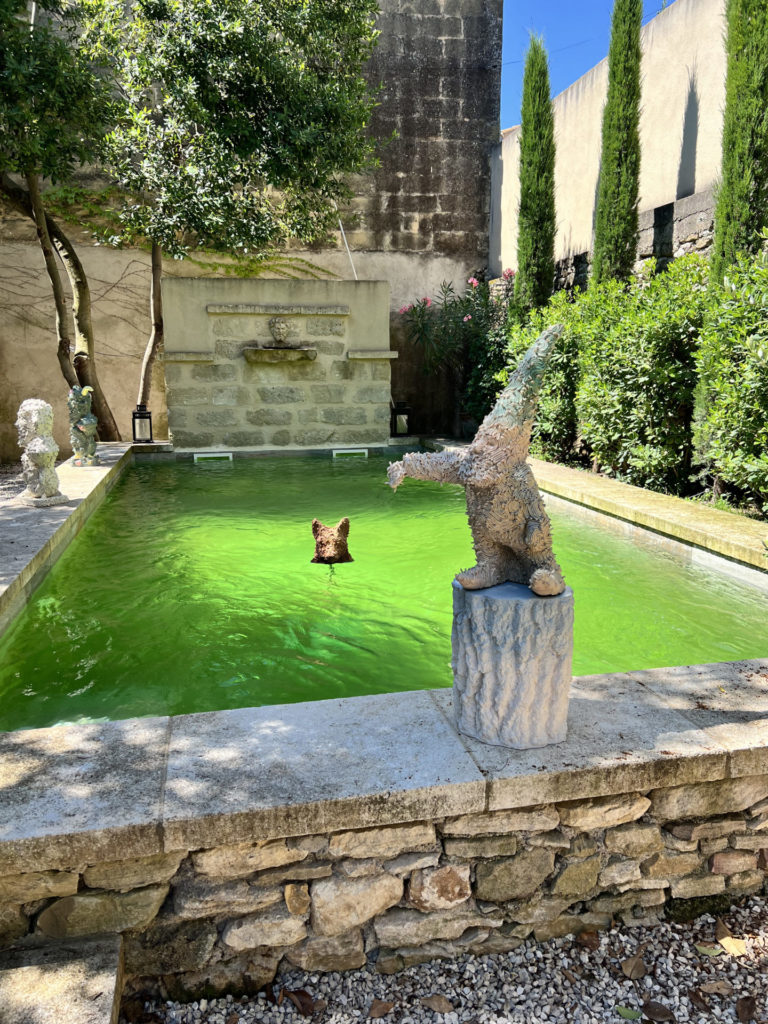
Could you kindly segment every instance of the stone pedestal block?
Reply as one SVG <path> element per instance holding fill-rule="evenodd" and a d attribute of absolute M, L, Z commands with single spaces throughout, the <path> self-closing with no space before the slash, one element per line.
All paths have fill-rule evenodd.
<path fill-rule="evenodd" d="M 487 743 L 521 749 L 537 747 L 564 741 L 566 733 L 573 644 L 573 591 L 569 588 L 557 596 L 539 597 L 523 585 L 508 583 L 481 590 L 466 590 L 453 581 L 453 610 L 452 655 L 454 706 L 458 731 Z"/>

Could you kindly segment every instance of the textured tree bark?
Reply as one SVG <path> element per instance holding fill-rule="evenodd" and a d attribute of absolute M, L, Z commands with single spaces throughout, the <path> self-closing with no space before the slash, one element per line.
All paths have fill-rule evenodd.
<path fill-rule="evenodd" d="M 75 356 L 72 380 L 65 374 L 68 384 L 90 385 L 94 391 L 92 403 L 93 410 L 99 422 L 99 438 L 104 441 L 120 441 L 121 437 L 110 408 L 101 388 L 96 371 L 91 311 L 90 293 L 86 274 L 71 242 L 59 225 L 48 213 L 43 211 L 45 225 L 49 237 L 66 271 L 73 293 L 73 315 L 75 327 Z M 2 173 L 0 177 L 0 190 L 18 211 L 29 217 L 37 224 L 30 194 L 19 186 L 9 175 Z M 69 341 L 66 349 L 69 356 Z"/>
<path fill-rule="evenodd" d="M 89 386 L 93 389 L 92 408 L 98 420 L 98 436 L 101 441 L 121 441 L 120 433 L 99 381 L 96 368 L 94 335 L 92 323 L 90 291 L 86 273 L 74 248 L 62 231 L 54 237 L 57 252 L 67 272 L 73 296 L 73 316 L 75 328 L 75 346 L 74 367 L 81 386 Z"/>
<path fill-rule="evenodd" d="M 63 376 L 70 388 L 79 382 L 73 367 L 70 354 L 71 342 L 68 324 L 68 312 L 60 272 L 53 245 L 50 236 L 40 193 L 38 175 L 30 171 L 26 176 L 32 218 L 35 223 L 37 235 L 43 254 L 46 270 L 51 284 L 55 307 L 57 342 L 57 356 Z"/>
<path fill-rule="evenodd" d="M 453 581 L 454 612 L 452 637 L 453 697 L 458 731 L 483 742 L 518 749 L 527 749 L 562 742 L 566 736 L 573 643 L 573 592 L 569 588 L 557 596 L 539 597 L 522 585 L 509 583 L 482 590 L 468 591 Z"/>
<path fill-rule="evenodd" d="M 159 348 L 163 341 L 164 330 L 161 292 L 162 272 L 162 247 L 158 244 L 153 242 L 151 257 L 151 278 L 150 301 L 151 332 L 145 351 L 141 371 L 137 401 L 138 405 L 148 405 L 151 389 L 151 372 Z"/>

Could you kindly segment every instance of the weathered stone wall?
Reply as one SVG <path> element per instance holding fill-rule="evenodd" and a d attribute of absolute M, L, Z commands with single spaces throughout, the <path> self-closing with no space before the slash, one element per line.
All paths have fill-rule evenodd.
<path fill-rule="evenodd" d="M 491 149 L 498 142 L 502 0 L 383 0 L 377 23 L 381 36 L 369 69 L 370 81 L 383 85 L 371 132 L 381 140 L 396 134 L 381 153 L 381 166 L 373 173 L 355 206 L 362 216 L 359 229 L 348 235 L 355 248 L 446 254 L 483 263 L 487 260 Z"/>
<path fill-rule="evenodd" d="M 125 970 L 132 988 L 172 995 L 215 993 L 232 988 L 255 989 L 272 980 L 281 963 L 319 971 L 357 968 L 369 960 L 384 974 L 429 958 L 508 951 L 531 935 L 537 940 L 609 926 L 614 918 L 629 924 L 657 922 L 667 901 L 756 892 L 764 887 L 768 865 L 768 775 L 758 775 L 385 827 L 273 839 L 192 851 L 183 849 L 125 861 L 57 864 L 57 869 L 0 876 L 0 932 L 5 946 L 31 931 L 49 939 L 118 931 L 125 936 Z"/>
<path fill-rule="evenodd" d="M 318 448 L 387 443 L 390 431 L 390 359 L 396 354 L 388 348 L 389 292 L 387 282 L 350 282 L 195 279 L 176 278 L 163 283 L 163 299 L 167 321 L 164 356 L 169 424 L 175 448 Z M 271 319 L 284 318 L 288 328 L 287 348 L 278 348 L 270 329 Z"/>
<path fill-rule="evenodd" d="M 640 120 L 641 156 L 639 209 L 654 221 L 664 220 L 666 206 L 689 197 L 709 195 L 720 174 L 722 123 L 725 85 L 724 0 L 678 0 L 664 9 L 642 29 L 642 91 Z M 555 122 L 557 235 L 555 245 L 556 260 L 566 259 L 591 251 L 600 160 L 602 112 L 607 90 L 607 60 L 602 61 L 553 100 Z M 493 230 L 491 236 L 491 268 L 497 274 L 507 267 L 517 267 L 517 214 L 519 203 L 519 127 L 505 129 L 493 166 Z M 681 227 L 681 239 L 693 233 Z"/>
<path fill-rule="evenodd" d="M 362 279 L 390 281 L 393 339 L 386 345 L 409 356 L 393 368 L 394 398 L 412 402 L 414 430 L 444 432 L 451 424 L 451 408 L 444 380 L 423 376 L 418 356 L 398 334 L 396 309 L 422 295 L 435 295 L 444 279 L 462 287 L 468 276 L 487 264 L 491 152 L 498 139 L 502 0 L 381 0 L 379 44 L 369 68 L 371 81 L 383 85 L 371 130 L 381 140 L 398 133 L 380 152 L 380 167 L 353 183 L 358 196 L 343 215 L 357 275 Z M 42 258 L 31 223 L 0 206 L 0 304 L 4 313 L 0 359 L 0 460 L 16 460 L 18 455 L 13 424 L 19 404 L 27 397 L 41 397 L 55 406 L 57 440 L 64 456 L 69 453 L 65 411 L 66 389 L 57 363 L 52 300 Z M 130 436 L 130 420 L 149 323 L 149 270 L 147 253 L 96 248 L 87 232 L 71 229 L 91 282 L 101 381 L 124 437 Z M 334 248 L 296 254 L 344 280 L 355 277 L 340 238 Z M 157 437 L 166 437 L 162 367 L 159 363 L 151 405 Z M 166 273 L 190 276 L 207 271 L 191 264 L 168 262 Z M 374 380 L 362 367 L 360 381 Z"/>
<path fill-rule="evenodd" d="M 639 262 L 654 257 L 661 268 L 672 259 L 693 252 L 708 256 L 713 244 L 715 199 L 713 188 L 703 191 L 657 208 L 640 212 L 637 257 Z M 555 273 L 555 290 L 579 288 L 583 290 L 587 287 L 591 265 L 591 255 L 588 250 L 563 257 L 556 262 Z"/>

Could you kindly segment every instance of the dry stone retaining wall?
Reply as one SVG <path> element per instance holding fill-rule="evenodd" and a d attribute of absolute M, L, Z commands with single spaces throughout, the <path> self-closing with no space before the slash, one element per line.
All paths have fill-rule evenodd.
<path fill-rule="evenodd" d="M 753 893 L 764 887 L 768 865 L 768 774 L 378 828 L 269 839 L 199 850 L 178 850 L 135 859 L 0 876 L 0 947 L 29 934 L 53 938 L 122 932 L 130 988 L 169 996 L 213 994 L 230 989 L 255 990 L 272 980 L 281 964 L 319 971 L 353 969 L 371 961 L 384 974 L 430 958 L 508 951 L 531 935 L 537 940 L 609 926 L 615 918 L 628 925 L 653 923 L 663 915 L 666 901 Z"/>

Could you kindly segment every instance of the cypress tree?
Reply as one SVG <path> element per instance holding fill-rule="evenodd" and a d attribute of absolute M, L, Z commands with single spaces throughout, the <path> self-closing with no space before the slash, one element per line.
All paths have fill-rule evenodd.
<path fill-rule="evenodd" d="M 639 127 L 642 0 L 615 0 L 612 18 L 611 37 L 608 59 L 608 90 L 602 123 L 601 165 L 596 212 L 593 263 L 593 279 L 597 282 L 612 279 L 624 280 L 631 275 L 637 253 L 640 152 Z"/>
<path fill-rule="evenodd" d="M 531 35 L 524 71 L 520 148 L 520 199 L 518 223 L 516 298 L 526 309 L 544 305 L 552 293 L 554 278 L 555 203 L 554 194 L 555 142 L 547 52 L 541 39 Z"/>
<path fill-rule="evenodd" d="M 725 109 L 724 113 L 721 180 L 716 202 L 714 246 L 712 260 L 712 279 L 721 281 L 728 267 L 740 253 L 754 253 L 759 249 L 761 228 L 768 226 L 768 5 L 765 0 L 728 0 L 726 13 L 727 33 L 726 42 L 727 64 Z"/>

